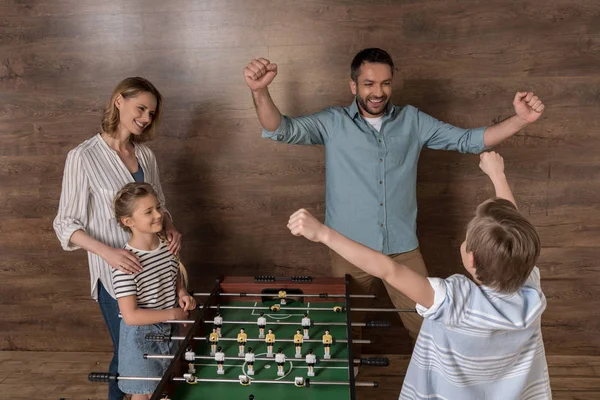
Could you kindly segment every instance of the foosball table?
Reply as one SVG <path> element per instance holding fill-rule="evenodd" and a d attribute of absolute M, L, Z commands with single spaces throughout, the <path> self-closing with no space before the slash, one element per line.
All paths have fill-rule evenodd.
<path fill-rule="evenodd" d="M 351 308 L 352 298 L 374 298 L 374 295 L 351 295 L 348 290 L 348 278 L 314 278 L 303 276 L 280 278 L 272 276 L 218 278 L 210 293 L 194 293 L 198 300 L 196 318 L 192 320 L 167 322 L 180 324 L 187 333 L 177 336 L 147 335 L 146 340 L 180 342 L 175 355 L 145 354 L 145 358 L 165 358 L 172 359 L 163 377 L 127 377 L 95 372 L 89 374 L 88 379 L 94 382 L 108 382 L 112 380 L 135 379 L 154 380 L 159 382 L 151 400 L 234 399 L 283 399 L 287 400 L 322 399 L 332 400 L 355 399 L 356 386 L 378 387 L 377 382 L 355 381 L 354 366 L 362 365 L 388 366 L 387 358 L 353 358 L 352 344 L 371 342 L 367 340 L 352 340 L 352 327 L 389 327 L 389 322 L 383 321 L 352 322 L 351 313 L 371 311 L 414 312 L 414 309 L 383 309 Z"/>

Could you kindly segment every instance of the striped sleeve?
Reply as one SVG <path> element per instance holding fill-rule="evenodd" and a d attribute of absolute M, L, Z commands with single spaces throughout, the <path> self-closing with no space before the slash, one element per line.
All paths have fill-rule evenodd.
<path fill-rule="evenodd" d="M 89 182 L 83 167 L 83 162 L 80 153 L 75 149 L 69 152 L 66 160 L 63 177 L 62 188 L 57 215 L 53 222 L 54 229 L 63 249 L 70 251 L 76 250 L 80 248 L 70 242 L 71 235 L 78 230 L 86 231 L 85 227 L 88 220 Z"/>
<path fill-rule="evenodd" d="M 111 267 L 112 278 L 113 282 L 113 286 L 116 299 L 120 298 L 135 295 L 137 294 L 137 286 L 135 280 L 135 276 L 138 274 L 127 274 L 119 270 L 115 269 Z"/>
<path fill-rule="evenodd" d="M 425 318 L 432 319 L 447 325 L 453 326 L 460 325 L 464 320 L 465 315 L 469 309 L 469 304 L 472 298 L 471 293 L 474 285 L 465 275 L 456 274 L 446 279 L 434 278 L 428 278 L 429 281 L 434 291 L 434 303 L 429 309 L 418 304 L 417 307 L 417 312 Z"/>
<path fill-rule="evenodd" d="M 465 276 L 460 274 L 453 275 L 446 279 L 428 278 L 435 293 L 435 304 L 428 310 L 421 307 L 418 312 L 426 318 L 440 322 L 448 326 L 459 326 L 466 328 L 489 330 L 520 330 L 528 327 L 536 323 L 547 305 L 539 284 L 539 270 L 535 267 L 528 280 L 523 287 L 516 292 L 508 294 L 499 293 L 490 288 L 476 284 Z"/>

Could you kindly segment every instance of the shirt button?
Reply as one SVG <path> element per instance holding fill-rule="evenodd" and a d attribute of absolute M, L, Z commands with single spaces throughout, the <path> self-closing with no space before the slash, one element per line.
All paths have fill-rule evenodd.
<path fill-rule="evenodd" d="M 380 143 L 383 141 L 380 139 L 377 141 Z"/>
<path fill-rule="evenodd" d="M 380 203 L 380 206 L 383 206 L 383 203 Z"/>
<path fill-rule="evenodd" d="M 381 227 L 385 226 L 381 223 L 380 226 Z"/>
<path fill-rule="evenodd" d="M 379 161 L 382 162 L 383 161 L 380 157 Z"/>
<path fill-rule="evenodd" d="M 278 134 L 276 137 L 276 138 L 278 141 L 282 141 L 284 137 L 284 135 L 282 134 Z"/>
<path fill-rule="evenodd" d="M 379 181 L 379 184 L 382 184 L 382 181 Z"/>

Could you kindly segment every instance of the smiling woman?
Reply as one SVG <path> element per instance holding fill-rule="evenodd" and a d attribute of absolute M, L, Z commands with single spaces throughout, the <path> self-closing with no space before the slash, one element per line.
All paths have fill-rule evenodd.
<path fill-rule="evenodd" d="M 128 275 L 143 270 L 137 256 L 122 247 L 127 243 L 128 235 L 118 224 L 114 214 L 113 202 L 116 194 L 122 187 L 131 182 L 147 182 L 155 189 L 158 200 L 165 215 L 163 222 L 169 251 L 174 254 L 178 253 L 182 237 L 172 224 L 170 215 L 164 206 L 165 200 L 159 180 L 159 173 L 154 153 L 143 142 L 152 139 L 160 117 L 162 97 L 154 85 L 144 78 L 132 77 L 121 81 L 116 87 L 106 107 L 102 122 L 102 132 L 87 140 L 69 152 L 65 166 L 58 213 L 54 221 L 54 228 L 63 248 L 70 251 L 82 248 L 87 250 L 91 283 L 91 297 L 98 301 L 114 346 L 114 355 L 110 367 L 111 371 L 117 372 L 119 332 L 119 311 L 111 277 L 110 266 Z M 109 400 L 122 399 L 123 395 L 115 383 L 109 386 Z"/>

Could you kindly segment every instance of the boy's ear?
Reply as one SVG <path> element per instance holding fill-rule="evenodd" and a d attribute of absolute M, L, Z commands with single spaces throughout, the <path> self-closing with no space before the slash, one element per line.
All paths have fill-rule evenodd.
<path fill-rule="evenodd" d="M 467 261 L 467 266 L 471 269 L 475 269 L 474 266 L 474 252 L 472 251 L 468 252 L 467 251 L 466 263 Z"/>

